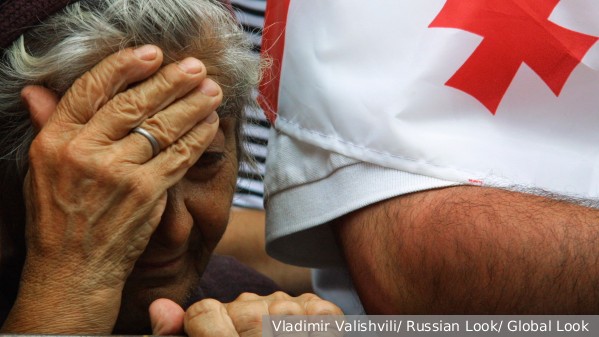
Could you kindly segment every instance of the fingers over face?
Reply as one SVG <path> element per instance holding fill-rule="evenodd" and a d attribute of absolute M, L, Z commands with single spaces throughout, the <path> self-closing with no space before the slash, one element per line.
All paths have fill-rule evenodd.
<path fill-rule="evenodd" d="M 135 83 L 147 78 L 159 69 L 163 58 L 161 50 L 155 46 L 147 45 L 134 49 L 128 48 L 112 54 L 103 60 L 77 80 L 65 94 L 59 104 L 56 112 L 50 119 L 65 123 L 86 124 L 102 106 L 118 93 L 126 89 L 130 84 Z"/>
<path fill-rule="evenodd" d="M 222 99 L 222 93 L 219 86 L 212 79 L 205 79 L 198 88 L 193 90 L 163 110 L 144 121 L 140 126 L 151 134 L 156 140 L 161 150 L 169 146 L 174 143 L 201 121 L 205 120 L 209 116 L 213 119 L 218 116 L 213 113 Z M 141 148 L 145 151 L 128 151 L 131 156 L 131 160 L 135 162 L 145 162 L 149 158 L 147 155 L 148 151 L 147 140 L 135 134 L 131 134 L 123 139 L 120 145 L 129 148 Z"/>
<path fill-rule="evenodd" d="M 197 124 L 174 143 L 165 149 L 140 168 L 140 174 L 156 177 L 153 183 L 156 188 L 165 189 L 170 187 L 182 179 L 189 168 L 196 163 L 196 162 L 212 142 L 218 130 L 219 120 L 215 111 L 210 116 L 203 121 Z M 146 152 L 147 158 L 151 158 L 151 146 L 147 140 L 140 136 L 142 141 L 148 143 L 142 145 Z"/>
<path fill-rule="evenodd" d="M 172 133 L 180 135 L 188 131 L 182 128 L 185 124 L 194 125 L 216 109 L 222 98 L 220 87 L 214 81 L 206 79 L 206 69 L 202 62 L 194 58 L 190 57 L 180 62 L 167 65 L 162 68 L 155 74 L 145 81 L 117 95 L 98 111 L 89 124 L 90 129 L 95 133 L 103 135 L 110 141 L 115 141 L 123 138 L 135 127 L 143 123 L 145 128 L 151 129 L 153 135 L 164 139 L 161 143 L 169 143 L 173 138 Z M 147 121 L 148 117 L 156 116 Z"/>

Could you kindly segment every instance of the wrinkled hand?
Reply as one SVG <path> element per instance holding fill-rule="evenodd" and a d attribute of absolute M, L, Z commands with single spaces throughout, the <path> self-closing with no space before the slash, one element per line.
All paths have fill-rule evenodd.
<path fill-rule="evenodd" d="M 137 259 L 144 250 L 165 209 L 167 189 L 179 181 L 211 142 L 218 128 L 218 119 L 214 111 L 222 99 L 221 90 L 215 82 L 206 78 L 206 69 L 200 61 L 191 58 L 161 68 L 163 57 L 158 47 L 146 46 L 136 50 L 128 49 L 111 55 L 77 80 L 59 102 L 54 102 L 42 88 L 30 87 L 23 90 L 23 98 L 29 107 L 36 125 L 43 127 L 30 147 L 30 165 L 24 188 L 28 213 L 26 230 L 27 256 L 17 300 L 6 324 L 15 330 L 51 333 L 110 333 L 119 309 L 122 288 Z M 158 139 L 161 152 L 152 158 L 152 148 L 146 138 L 130 131 L 140 124 Z"/>
<path fill-rule="evenodd" d="M 342 311 L 334 304 L 324 300 L 313 294 L 304 294 L 297 297 L 293 297 L 282 292 L 278 292 L 267 296 L 261 296 L 249 293 L 242 294 L 233 302 L 225 304 L 212 299 L 206 299 L 195 303 L 185 312 L 175 303 L 166 299 L 160 299 L 153 302 L 150 308 L 150 314 L 154 335 L 173 335 L 185 333 L 193 337 L 227 337 L 231 336 L 252 337 L 262 337 L 262 316 L 267 315 L 343 315 Z"/>

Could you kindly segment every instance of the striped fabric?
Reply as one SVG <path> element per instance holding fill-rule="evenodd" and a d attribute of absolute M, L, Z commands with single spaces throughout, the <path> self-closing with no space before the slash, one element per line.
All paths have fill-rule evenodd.
<path fill-rule="evenodd" d="M 241 207 L 263 209 L 263 204 L 264 188 L 263 181 L 265 170 L 266 148 L 269 130 L 269 124 L 266 119 L 262 110 L 249 110 L 245 111 L 248 122 L 242 131 L 247 141 L 244 146 L 255 160 L 255 165 L 241 164 L 237 184 L 237 191 L 234 198 L 234 205 Z M 262 30 L 264 20 L 264 15 L 266 4 L 266 0 L 231 0 L 234 11 L 239 21 L 250 39 L 254 45 L 254 50 L 259 54 L 261 46 Z"/>

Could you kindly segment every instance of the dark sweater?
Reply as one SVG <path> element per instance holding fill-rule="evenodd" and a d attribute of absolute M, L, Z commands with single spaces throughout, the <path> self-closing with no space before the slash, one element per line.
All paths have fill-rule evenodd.
<path fill-rule="evenodd" d="M 225 303 L 235 300 L 241 293 L 246 292 L 255 293 L 259 295 L 268 295 L 282 289 L 270 279 L 264 275 L 245 265 L 232 257 L 228 256 L 213 255 L 202 277 L 200 284 L 201 289 L 205 298 L 213 298 Z"/>

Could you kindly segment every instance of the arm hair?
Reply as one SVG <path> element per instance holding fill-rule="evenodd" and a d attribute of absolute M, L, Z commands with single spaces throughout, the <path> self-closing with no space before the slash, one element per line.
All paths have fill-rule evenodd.
<path fill-rule="evenodd" d="M 334 226 L 358 292 L 368 313 L 382 314 L 587 314 L 599 312 L 599 210 L 568 202 L 535 195 L 489 188 L 462 186 L 421 192 L 393 198 L 351 213 L 337 220 Z"/>

